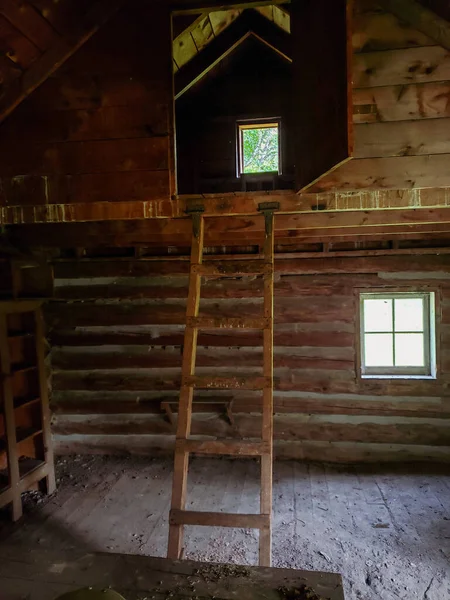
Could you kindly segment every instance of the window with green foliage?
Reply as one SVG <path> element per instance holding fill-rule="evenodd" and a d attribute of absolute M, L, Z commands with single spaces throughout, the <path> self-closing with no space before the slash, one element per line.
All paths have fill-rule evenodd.
<path fill-rule="evenodd" d="M 239 138 L 238 142 L 239 156 L 239 174 L 252 174 L 280 171 L 280 154 L 279 131 L 279 123 L 275 121 L 266 122 L 238 124 L 238 130 Z"/>

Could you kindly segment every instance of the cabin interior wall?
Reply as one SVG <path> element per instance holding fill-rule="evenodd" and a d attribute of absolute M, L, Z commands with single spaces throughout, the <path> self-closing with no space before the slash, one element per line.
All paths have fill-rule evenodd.
<path fill-rule="evenodd" d="M 274 349 L 275 383 L 275 451 L 278 456 L 337 461 L 444 460 L 449 457 L 450 381 L 450 289 L 448 285 L 448 256 L 405 256 L 317 258 L 280 261 L 275 290 L 275 330 Z M 180 376 L 189 262 L 185 259 L 92 259 L 55 261 L 54 300 L 48 304 L 46 313 L 53 369 L 52 398 L 56 449 L 61 452 L 167 452 L 173 448 Z M 438 300 L 437 323 L 438 376 L 436 380 L 361 380 L 357 368 L 359 291 L 386 289 L 435 289 Z M 193 433 L 213 437 L 258 437 L 260 425 L 258 392 L 229 391 L 199 391 L 195 394 Z M 261 374 L 262 340 L 256 332 L 229 332 L 200 333 L 197 366 L 198 374 Z M 204 284 L 200 313 L 206 316 L 258 316 L 262 310 L 260 280 L 216 280 Z"/>

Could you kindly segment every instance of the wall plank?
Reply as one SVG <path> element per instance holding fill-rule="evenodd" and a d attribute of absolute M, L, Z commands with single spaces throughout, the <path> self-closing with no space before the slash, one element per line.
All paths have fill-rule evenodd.
<path fill-rule="evenodd" d="M 413 48 L 356 54 L 354 58 L 353 83 L 354 87 L 359 88 L 393 85 L 431 82 L 446 81 L 450 80 L 450 52 L 439 46 L 429 46 L 427 47 Z"/>

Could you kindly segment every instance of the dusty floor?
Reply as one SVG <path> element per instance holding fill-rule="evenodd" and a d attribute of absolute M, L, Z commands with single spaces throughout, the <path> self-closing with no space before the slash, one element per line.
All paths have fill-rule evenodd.
<path fill-rule="evenodd" d="M 344 576 L 346 599 L 383 600 L 445 600 L 450 598 L 450 473 L 448 469 L 423 466 L 414 470 L 398 467 L 385 469 L 285 462 L 277 462 L 274 468 L 274 529 L 273 566 L 339 572 Z M 34 548 L 96 550 L 164 556 L 167 542 L 167 521 L 171 490 L 171 460 L 131 458 L 71 457 L 59 459 L 57 469 L 59 490 L 51 499 L 43 499 L 37 494 L 31 494 L 27 500 L 26 515 L 20 524 L 12 525 L 0 511 L 0 544 Z M 190 474 L 189 508 L 201 510 L 222 510 L 228 512 L 258 512 L 259 470 L 257 462 L 204 459 L 193 459 Z M 251 530 L 229 530 L 209 528 L 190 528 L 185 545 L 185 557 L 197 560 L 256 564 L 257 548 L 257 533 Z"/>

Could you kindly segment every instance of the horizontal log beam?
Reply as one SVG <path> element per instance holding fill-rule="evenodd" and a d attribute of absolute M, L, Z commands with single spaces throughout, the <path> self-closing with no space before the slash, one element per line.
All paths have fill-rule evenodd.
<path fill-rule="evenodd" d="M 353 372 L 312 369 L 305 370 L 287 369 L 274 369 L 274 390 L 282 392 L 305 392 L 325 394 L 367 394 L 377 396 L 395 395 L 416 397 L 427 396 L 447 396 L 450 382 L 450 374 L 441 374 L 439 380 L 415 380 L 413 386 L 409 380 L 392 380 L 358 379 Z M 156 371 L 140 369 L 118 369 L 114 371 L 106 370 L 91 371 L 55 372 L 53 376 L 53 391 L 94 391 L 105 392 L 114 391 L 141 392 L 180 391 L 181 379 L 179 369 L 167 369 Z M 235 373 L 231 374 L 240 378 L 254 377 L 254 372 Z M 218 376 L 217 368 L 212 371 Z M 220 373 L 225 377 L 229 373 Z"/>
<path fill-rule="evenodd" d="M 302 440 L 307 441 L 396 443 L 450 446 L 450 430 L 447 419 L 428 419 L 412 417 L 349 416 L 331 415 L 317 415 L 313 418 L 293 414 L 274 416 L 274 439 L 289 441 Z M 56 419 L 54 430 L 56 434 L 111 435 L 123 435 L 130 434 L 151 435 L 169 433 L 171 426 L 160 417 L 148 416 L 135 417 L 131 415 L 128 420 L 122 416 L 97 417 L 93 416 L 79 417 L 61 416 Z M 232 436 L 236 439 L 259 439 L 261 430 L 261 415 L 235 414 L 231 425 L 221 418 L 202 420 L 194 417 L 192 424 L 192 435 L 218 437 L 223 438 Z"/>
<path fill-rule="evenodd" d="M 366 462 L 364 463 L 419 462 L 431 464 L 442 463 L 450 463 L 450 447 L 403 444 L 366 443 L 344 442 L 315 442 L 298 440 L 294 442 L 280 441 L 276 440 L 274 446 L 274 453 L 276 458 L 284 458 L 342 463 Z M 75 435 L 71 436 L 55 435 L 54 439 L 55 451 L 60 454 L 130 454 L 165 455 L 172 454 L 174 444 L 173 437 L 165 436 L 145 436 Z"/>
<path fill-rule="evenodd" d="M 188 207 L 193 204 L 203 204 L 207 216 L 257 215 L 259 203 L 274 200 L 280 203 L 279 214 L 288 213 L 307 213 L 311 211 L 360 211 L 398 208 L 403 210 L 409 207 L 422 208 L 445 207 L 449 205 L 450 186 L 428 188 L 363 190 L 348 192 L 337 191 L 303 194 L 271 192 L 264 193 L 252 192 L 237 194 L 231 193 L 203 196 L 179 196 L 172 200 L 167 196 L 145 201 L 109 202 L 95 202 L 30 206 L 0 206 L 0 224 L 54 223 L 69 224 L 110 220 L 114 221 L 127 220 L 171 219 L 184 216 Z M 38 182 L 33 182 L 34 189 L 39 188 Z"/>
<path fill-rule="evenodd" d="M 316 238 L 318 242 L 324 238 L 337 240 L 347 236 L 372 235 L 391 239 L 396 236 L 450 232 L 450 206 L 436 208 L 406 208 L 399 210 L 354 210 L 332 211 L 320 210 L 290 214 L 275 214 L 275 243 Z M 20 244 L 63 248 L 74 247 L 98 247 L 100 240 L 102 246 L 153 246 L 158 245 L 190 246 L 191 223 L 189 218 L 165 219 L 153 218 L 147 219 L 93 222 L 88 225 L 84 223 L 66 223 L 52 224 L 12 226 L 10 230 L 11 241 Z M 238 216 L 232 217 L 226 214 L 205 219 L 205 245 L 236 245 L 237 240 L 245 240 L 245 244 L 262 243 L 264 228 L 264 220 L 260 215 Z M 270 196 L 257 196 L 267 200 Z"/>
<path fill-rule="evenodd" d="M 74 371 L 119 368 L 164 368 L 181 367 L 182 356 L 180 349 L 149 349 L 143 352 L 128 352 L 123 346 L 120 350 L 110 352 L 99 350 L 95 352 L 59 350 L 55 349 L 52 353 L 52 367 L 57 370 Z M 351 348 L 346 353 L 342 352 L 342 357 L 326 358 L 327 354 L 333 354 L 324 349 L 323 353 L 317 350 L 297 351 L 293 348 L 289 348 L 289 352 L 275 348 L 274 353 L 274 366 L 278 367 L 344 370 L 354 369 L 354 361 Z M 211 348 L 203 351 L 199 346 L 196 363 L 198 367 L 232 367 L 239 363 L 251 367 L 261 367 L 263 363 L 262 349 L 247 351 L 234 349 L 214 352 Z M 302 340 L 299 335 L 298 341 Z"/>
<path fill-rule="evenodd" d="M 136 333 L 122 332 L 113 327 L 109 331 L 100 333 L 89 330 L 79 330 L 57 329 L 49 332 L 49 341 L 56 346 L 68 346 L 72 347 L 83 346 L 130 345 L 137 346 L 142 345 L 147 347 L 151 345 L 162 346 L 182 346 L 184 338 L 184 328 L 182 327 L 175 331 L 173 327 L 164 329 L 152 327 L 152 331 L 143 331 Z M 285 330 L 279 325 L 274 333 L 274 346 L 298 346 L 297 334 L 301 335 L 302 343 L 307 347 L 350 347 L 354 341 L 354 332 L 340 331 L 338 326 L 328 331 L 312 331 L 305 325 L 302 330 L 298 324 L 296 328 L 297 336 L 293 334 L 293 329 L 290 324 Z M 209 334 L 200 332 L 198 339 L 199 346 L 212 347 L 255 347 L 262 346 L 263 337 L 261 332 L 221 332 L 217 334 Z"/>
<path fill-rule="evenodd" d="M 275 254 L 275 273 L 286 275 L 299 275 L 306 276 L 316 274 L 322 276 L 337 274 L 345 274 L 354 275 L 359 274 L 400 273 L 405 272 L 409 273 L 446 272 L 450 267 L 450 254 L 445 254 L 432 256 L 416 254 L 412 251 L 405 255 L 364 257 L 354 256 L 349 252 L 347 256 L 334 257 L 332 252 L 324 254 L 319 252 L 315 258 L 304 258 L 300 255 L 278 258 Z M 54 274 L 57 279 L 69 279 L 105 277 L 141 277 L 187 275 L 189 271 L 189 262 L 176 260 L 149 260 L 143 259 L 125 259 L 114 261 L 107 259 L 83 259 L 76 261 L 59 261 L 54 263 Z M 319 280 L 310 279 L 292 282 L 294 292 L 298 285 L 320 287 Z M 238 283 L 221 280 L 220 285 L 224 288 L 232 287 Z M 275 291 L 288 283 L 283 278 L 275 283 Z M 331 278 L 331 284 L 344 286 L 345 281 Z M 257 296 L 255 286 L 243 287 L 249 290 L 249 295 Z M 207 282 L 204 287 L 208 289 L 212 282 Z M 352 279 L 348 281 L 351 286 L 356 279 Z"/>
<path fill-rule="evenodd" d="M 300 393 L 292 398 L 279 394 L 274 395 L 274 413 L 287 415 L 292 414 L 308 416 L 319 414 L 330 415 L 364 415 L 402 417 L 435 418 L 450 419 L 450 406 L 445 398 L 431 397 L 427 399 L 386 397 L 356 396 L 340 397 L 336 396 L 314 395 L 303 397 Z M 172 412 L 176 414 L 178 410 L 178 398 L 161 392 L 159 400 L 134 400 L 108 399 L 106 392 L 91 393 L 88 399 L 84 393 L 82 400 L 75 392 L 68 392 L 57 392 L 53 394 L 52 410 L 55 415 L 128 415 L 128 419 L 135 415 L 150 414 L 161 415 L 161 404 L 166 401 L 170 402 Z M 232 395 L 228 392 L 216 398 L 209 396 L 203 397 L 199 391 L 196 395 L 197 401 L 193 401 L 193 414 L 223 414 L 225 403 L 232 403 L 232 414 L 247 413 L 260 413 L 262 408 L 262 400 L 257 398 Z M 123 392 L 119 397 L 127 397 Z"/>

